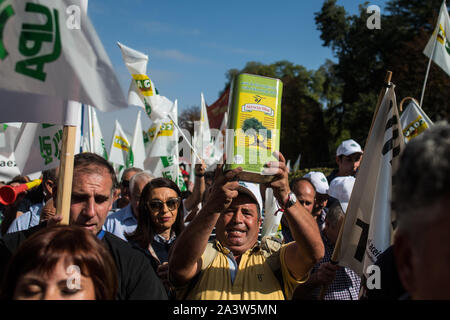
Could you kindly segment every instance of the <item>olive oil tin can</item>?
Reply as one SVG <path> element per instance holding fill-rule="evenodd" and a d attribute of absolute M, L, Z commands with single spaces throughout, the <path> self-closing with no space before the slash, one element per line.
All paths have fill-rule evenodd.
<path fill-rule="evenodd" d="M 243 171 L 239 176 L 241 180 L 258 183 L 266 183 L 272 181 L 274 176 L 263 173 L 264 165 L 270 161 L 278 161 L 273 155 L 273 151 L 279 151 L 280 143 L 281 115 L 282 81 L 278 79 L 244 73 L 236 76 L 233 80 L 231 87 L 228 109 L 229 118 L 226 135 L 226 150 L 227 158 L 224 170 L 231 170 L 238 167 L 242 167 Z"/>

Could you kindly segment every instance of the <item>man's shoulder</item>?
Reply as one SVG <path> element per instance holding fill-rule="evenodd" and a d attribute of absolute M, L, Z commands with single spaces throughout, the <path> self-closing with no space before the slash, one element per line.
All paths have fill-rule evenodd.
<path fill-rule="evenodd" d="M 115 223 L 119 223 L 130 217 L 132 215 L 131 210 L 131 206 L 129 205 L 125 207 L 120 209 L 120 210 L 113 212 L 108 215 L 106 219 L 106 222 Z"/>
<path fill-rule="evenodd" d="M 43 203 L 37 203 L 30 206 L 29 210 L 25 212 L 14 220 L 10 228 L 13 228 L 10 230 L 14 230 L 12 232 L 23 230 L 22 226 L 25 224 L 27 228 L 28 228 L 31 217 L 34 216 L 39 217 L 41 211 L 43 207 Z M 19 227 L 20 228 L 16 230 L 13 226 Z M 9 231 L 8 229 L 8 233 L 12 233 Z"/>
<path fill-rule="evenodd" d="M 103 239 L 109 248 L 112 254 L 116 260 L 120 256 L 120 260 L 128 265 L 132 260 L 136 262 L 136 259 L 141 260 L 145 260 L 146 258 L 143 252 L 135 248 L 131 244 L 112 233 L 105 230 L 105 235 Z"/>
<path fill-rule="evenodd" d="M 127 251 L 134 250 L 129 243 L 112 233 L 108 231 L 105 231 L 105 234 L 103 239 L 107 245 L 111 248 L 115 250 L 123 251 Z"/>

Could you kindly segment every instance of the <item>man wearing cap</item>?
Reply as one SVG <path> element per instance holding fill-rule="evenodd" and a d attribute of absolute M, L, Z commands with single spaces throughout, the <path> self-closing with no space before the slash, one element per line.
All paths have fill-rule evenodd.
<path fill-rule="evenodd" d="M 320 230 L 322 231 L 325 225 L 326 208 L 328 201 L 328 191 L 329 187 L 328 182 L 325 176 L 322 172 L 318 172 L 312 171 L 303 176 L 307 179 L 314 185 L 316 192 L 313 210 L 312 209 L 312 213 L 318 224 Z"/>
<path fill-rule="evenodd" d="M 354 184 L 356 180 L 354 176 L 345 176 L 343 177 L 336 177 L 330 184 L 328 192 L 329 196 L 334 198 L 338 200 L 345 214 L 347 209 L 350 199 Z"/>
<path fill-rule="evenodd" d="M 335 177 L 342 176 L 355 176 L 360 164 L 362 157 L 363 152 L 360 145 L 355 141 L 353 139 L 349 139 L 342 142 L 337 149 L 336 156 L 336 161 L 339 168 L 335 170 L 327 177 L 329 184 Z"/>
<path fill-rule="evenodd" d="M 207 201 L 195 219 L 188 225 L 175 244 L 169 258 L 169 274 L 170 280 L 177 290 L 177 299 L 210 300 L 259 300 L 290 299 L 295 288 L 307 281 L 311 269 L 325 253 L 317 225 L 312 216 L 297 201 L 296 196 L 289 190 L 288 173 L 284 157 L 279 153 L 275 153 L 281 162 L 266 163 L 266 173 L 274 176 L 274 180 L 266 186 L 273 189 L 275 197 L 284 211 L 294 237 L 295 241 L 282 245 L 274 240 L 265 239 L 258 245 L 258 233 L 261 222 L 262 203 L 258 185 L 238 181 L 241 168 L 223 172 L 223 165 L 217 165 L 214 182 Z M 214 243 L 208 243 L 208 237 L 216 225 L 216 239 Z"/>

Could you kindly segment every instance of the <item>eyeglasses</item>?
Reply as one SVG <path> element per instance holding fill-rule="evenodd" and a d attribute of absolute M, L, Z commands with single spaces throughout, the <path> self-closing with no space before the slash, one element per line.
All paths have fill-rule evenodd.
<path fill-rule="evenodd" d="M 178 198 L 171 198 L 164 202 L 160 200 L 152 200 L 148 202 L 148 206 L 151 211 L 154 212 L 160 211 L 163 209 L 164 203 L 170 211 L 173 211 L 177 209 L 179 205 L 180 201 L 180 197 L 176 197 Z"/>

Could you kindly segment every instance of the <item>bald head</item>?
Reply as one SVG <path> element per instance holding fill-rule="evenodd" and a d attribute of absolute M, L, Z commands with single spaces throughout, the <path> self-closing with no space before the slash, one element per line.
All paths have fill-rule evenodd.
<path fill-rule="evenodd" d="M 142 191 L 147 184 L 153 179 L 154 179 L 154 176 L 147 172 L 140 172 L 135 174 L 134 174 L 130 180 L 130 186 L 129 184 L 130 194 L 130 202 L 132 209 L 133 213 L 137 218 L 138 212 L 138 210 L 139 202 Z"/>
<path fill-rule="evenodd" d="M 300 178 L 294 180 L 291 185 L 292 190 L 297 197 L 298 201 L 304 206 L 306 210 L 312 214 L 314 206 L 315 199 L 316 193 L 314 186 L 308 179 L 304 178 Z"/>

